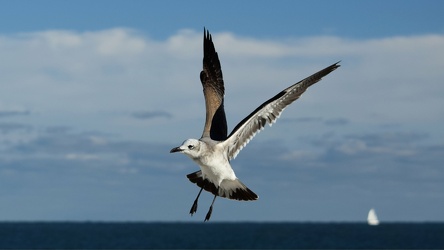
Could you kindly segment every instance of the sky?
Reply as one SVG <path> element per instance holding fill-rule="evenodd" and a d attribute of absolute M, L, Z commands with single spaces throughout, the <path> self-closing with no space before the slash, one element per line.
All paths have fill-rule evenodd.
<path fill-rule="evenodd" d="M 202 194 L 197 213 L 191 217 L 188 212 L 200 188 L 187 181 L 186 174 L 197 171 L 199 167 L 184 155 L 169 153 L 170 149 L 179 145 L 187 138 L 200 138 L 205 118 L 204 101 L 199 76 L 202 66 L 202 40 L 204 26 L 210 31 L 221 62 L 226 91 L 225 106 L 229 130 L 263 102 L 292 84 L 338 61 L 341 67 L 307 90 L 300 99 L 288 107 L 272 127 L 267 127 L 250 142 L 231 163 L 238 178 L 259 196 L 259 201 L 241 202 L 217 198 L 211 221 L 365 222 L 369 208 L 375 208 L 381 222 L 403 222 L 444 221 L 444 70 L 444 1 L 438 1 L 210 1 L 1 1 L 0 20 L 0 221 L 161 221 L 202 222 L 213 197 L 207 192 Z"/>

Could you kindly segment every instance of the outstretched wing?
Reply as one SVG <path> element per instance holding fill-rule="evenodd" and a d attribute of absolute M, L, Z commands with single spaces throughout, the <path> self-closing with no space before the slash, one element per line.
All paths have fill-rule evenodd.
<path fill-rule="evenodd" d="M 275 122 L 285 108 L 300 97 L 305 91 L 309 87 L 336 69 L 340 66 L 338 62 L 314 74 L 291 86 L 282 91 L 272 98 L 265 102 L 239 123 L 233 130 L 224 143 L 228 151 L 228 157 L 230 160 L 235 158 L 242 148 L 259 132 L 264 128 L 265 124 L 269 123 L 270 127 Z"/>
<path fill-rule="evenodd" d="M 224 107 L 224 86 L 222 73 L 219 59 L 213 43 L 210 33 L 204 29 L 204 35 L 203 48 L 204 52 L 203 65 L 203 69 L 200 74 L 201 83 L 202 83 L 206 107 L 206 119 L 202 137 L 209 137 L 214 140 L 221 141 L 225 140 L 227 137 L 227 125 Z"/>

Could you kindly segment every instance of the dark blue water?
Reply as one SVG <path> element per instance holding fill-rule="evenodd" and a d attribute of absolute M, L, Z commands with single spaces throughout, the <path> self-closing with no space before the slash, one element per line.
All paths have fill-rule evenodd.
<path fill-rule="evenodd" d="M 107 249 L 188 248 L 219 248 L 268 248 L 293 249 L 297 248 L 310 249 L 318 248 L 329 249 L 373 249 L 377 248 L 394 249 L 444 249 L 444 223 L 390 223 L 372 227 L 362 223 L 217 223 L 212 222 L 208 223 L 0 223 L 0 249 Z"/>

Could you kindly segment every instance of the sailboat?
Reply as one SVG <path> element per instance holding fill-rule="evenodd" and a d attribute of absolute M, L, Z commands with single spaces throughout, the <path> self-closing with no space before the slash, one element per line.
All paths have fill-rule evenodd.
<path fill-rule="evenodd" d="M 370 210 L 368 214 L 367 221 L 369 225 L 374 226 L 379 225 L 379 221 L 376 214 L 375 210 L 373 208 L 371 209 Z"/>

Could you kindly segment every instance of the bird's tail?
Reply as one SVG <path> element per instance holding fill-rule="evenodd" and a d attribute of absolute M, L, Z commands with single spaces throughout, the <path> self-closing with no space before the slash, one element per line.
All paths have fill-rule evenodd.
<path fill-rule="evenodd" d="M 241 200 L 246 201 L 257 200 L 258 196 L 241 182 L 239 179 L 231 180 L 225 180 L 220 184 L 219 188 L 214 184 L 208 180 L 203 178 L 201 171 L 197 171 L 187 175 L 187 178 L 193 183 L 211 193 L 218 196 L 230 199 Z"/>

